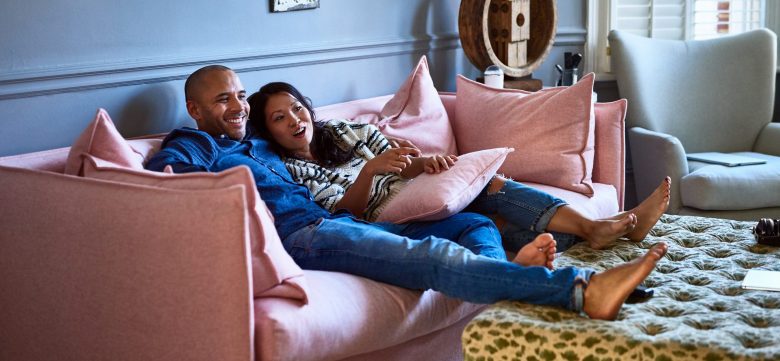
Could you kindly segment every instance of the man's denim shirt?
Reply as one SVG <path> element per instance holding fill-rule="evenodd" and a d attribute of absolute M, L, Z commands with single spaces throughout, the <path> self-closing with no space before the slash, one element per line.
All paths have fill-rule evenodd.
<path fill-rule="evenodd" d="M 205 132 L 190 128 L 175 129 L 164 139 L 161 151 L 154 155 L 145 166 L 148 170 L 163 171 L 166 165 L 171 165 L 175 173 L 202 171 L 217 172 L 241 165 L 248 166 L 253 174 L 260 196 L 269 208 L 275 219 L 275 225 L 282 241 L 290 234 L 322 218 L 331 218 L 330 214 L 313 200 L 307 188 L 294 182 L 281 159 L 269 147 L 267 141 L 257 138 L 236 141 L 225 138 L 216 139 Z"/>

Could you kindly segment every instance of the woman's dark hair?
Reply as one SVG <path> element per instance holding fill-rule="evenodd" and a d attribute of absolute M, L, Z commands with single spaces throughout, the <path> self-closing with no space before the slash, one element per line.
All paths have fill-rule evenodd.
<path fill-rule="evenodd" d="M 310 113 L 314 124 L 312 140 L 310 146 L 312 154 L 320 165 L 327 167 L 338 165 L 350 160 L 353 156 L 353 150 L 342 150 L 336 143 L 334 135 L 323 127 L 325 123 L 317 121 L 312 105 L 311 100 L 290 84 L 283 82 L 272 82 L 263 86 L 248 98 L 251 109 L 249 116 L 250 133 L 254 136 L 259 136 L 268 141 L 272 148 L 277 154 L 290 157 L 294 156 L 280 146 L 270 133 L 266 125 L 265 108 L 270 96 L 280 93 L 288 93 L 297 99 Z"/>

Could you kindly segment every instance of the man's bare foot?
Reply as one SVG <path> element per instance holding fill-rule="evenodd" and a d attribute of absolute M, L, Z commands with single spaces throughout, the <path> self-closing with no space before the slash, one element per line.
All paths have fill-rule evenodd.
<path fill-rule="evenodd" d="M 659 185 L 650 196 L 649 196 L 636 207 L 629 211 L 637 216 L 637 224 L 633 231 L 625 235 L 632 241 L 642 241 L 657 222 L 660 217 L 667 209 L 669 205 L 670 198 L 671 178 L 667 176 Z"/>
<path fill-rule="evenodd" d="M 553 261 L 555 257 L 556 249 L 556 242 L 551 234 L 547 233 L 543 233 L 538 236 L 531 242 L 520 249 L 512 262 L 524 266 L 543 266 L 553 270 Z"/>
<path fill-rule="evenodd" d="M 654 246 L 643 256 L 606 271 L 593 275 L 585 289 L 583 311 L 592 319 L 614 320 L 627 297 L 649 274 L 654 268 L 657 263 L 667 252 L 667 244 L 660 242 Z"/>
<path fill-rule="evenodd" d="M 631 213 L 627 213 L 622 215 L 614 217 L 614 219 L 597 220 L 592 222 L 590 229 L 585 232 L 586 236 L 583 237 L 591 248 L 596 249 L 602 249 L 610 244 L 620 237 L 630 232 L 635 228 L 637 221 L 637 217 Z"/>

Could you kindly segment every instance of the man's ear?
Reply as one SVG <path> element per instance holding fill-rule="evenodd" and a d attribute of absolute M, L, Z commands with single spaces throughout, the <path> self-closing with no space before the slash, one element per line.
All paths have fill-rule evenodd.
<path fill-rule="evenodd" d="M 196 102 L 192 100 L 187 100 L 186 103 L 186 107 L 189 114 L 196 122 L 197 123 L 199 123 L 200 119 L 201 119 L 200 110 L 197 102 Z"/>

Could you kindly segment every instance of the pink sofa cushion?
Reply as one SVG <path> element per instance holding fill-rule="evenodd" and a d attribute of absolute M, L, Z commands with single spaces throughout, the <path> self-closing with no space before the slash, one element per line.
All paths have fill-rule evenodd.
<path fill-rule="evenodd" d="M 288 300 L 269 298 L 255 300 L 255 312 L 258 360 L 303 360 L 312 359 L 312 355 L 321 360 L 339 360 L 347 357 L 385 348 L 425 335 L 471 317 L 485 306 L 463 302 L 432 290 L 424 291 L 410 290 L 343 273 L 305 270 L 305 275 L 310 284 L 309 304 L 301 308 Z"/>
<path fill-rule="evenodd" d="M 442 219 L 459 212 L 471 203 L 476 196 L 480 193 L 496 172 L 512 149 L 508 148 L 497 148 L 478 151 L 462 155 L 450 169 L 437 174 L 422 173 L 407 184 L 387 205 L 376 221 L 385 222 L 403 223 L 415 220 L 427 221 Z"/>
<path fill-rule="evenodd" d="M 147 139 L 127 141 L 119 133 L 106 110 L 100 108 L 97 112 L 95 118 L 86 128 L 70 148 L 64 170 L 65 174 L 80 175 L 82 166 L 82 154 L 86 153 L 112 162 L 124 167 L 135 169 L 144 169 L 144 164 L 148 157 L 160 148 L 161 140 L 157 139 Z"/>
<path fill-rule="evenodd" d="M 205 190 L 172 190 L 75 177 L 27 169 L 0 167 L 0 220 L 0 274 L 2 278 L 0 322 L 0 360 L 47 360 L 51 359 L 138 360 L 250 360 L 252 355 L 254 336 L 247 225 L 243 191 L 239 185 Z M 187 210 L 187 227 L 182 226 L 181 210 Z M 221 222 L 212 222 L 216 214 L 220 216 Z"/>
<path fill-rule="evenodd" d="M 543 191 L 559 198 L 566 200 L 568 204 L 584 215 L 592 219 L 608 218 L 617 214 L 620 210 L 618 199 L 617 192 L 614 186 L 609 184 L 593 183 L 594 192 L 592 196 L 587 196 L 580 193 L 552 186 L 534 183 L 523 183 Z"/>
<path fill-rule="evenodd" d="M 447 112 L 435 87 L 431 78 L 426 57 L 422 56 L 415 68 L 395 94 L 385 104 L 380 113 L 371 112 L 350 116 L 353 121 L 360 123 L 368 123 L 376 125 L 382 133 L 388 136 L 411 140 L 425 155 L 438 154 L 457 154 L 456 142 Z M 338 114 L 338 108 L 325 108 L 317 112 L 317 119 L 322 120 L 332 119 L 334 114 Z"/>
<path fill-rule="evenodd" d="M 259 198 L 251 172 L 247 167 L 241 166 L 217 173 L 200 172 L 183 174 L 163 173 L 125 168 L 104 160 L 86 154 L 83 168 L 85 177 L 107 180 L 122 183 L 137 184 L 161 188 L 194 190 L 220 188 L 236 185 L 241 185 L 245 191 L 249 220 L 253 288 L 255 297 L 286 297 L 307 302 L 306 290 L 307 286 L 301 268 L 294 262 L 284 249 L 274 227 L 273 218 L 263 201 Z M 188 217 L 182 213 L 180 222 L 186 222 Z M 215 215 L 214 224 L 218 223 L 220 215 Z"/>
<path fill-rule="evenodd" d="M 594 103 L 594 109 L 596 126 L 595 131 L 595 154 L 593 174 L 593 179 L 598 182 L 614 184 L 617 190 L 618 204 L 622 211 L 624 194 L 623 189 L 625 174 L 624 170 L 625 166 L 625 119 L 627 108 L 627 99 L 622 99 L 607 103 Z"/>
<path fill-rule="evenodd" d="M 590 74 L 571 87 L 556 87 L 532 93 L 517 90 L 492 88 L 459 76 L 457 80 L 456 115 L 453 125 L 459 149 L 462 153 L 497 147 L 513 147 L 516 151 L 509 155 L 499 171 L 518 180 L 546 184 L 588 195 L 593 195 L 592 174 L 594 155 L 594 128 L 592 94 L 594 76 Z"/>

